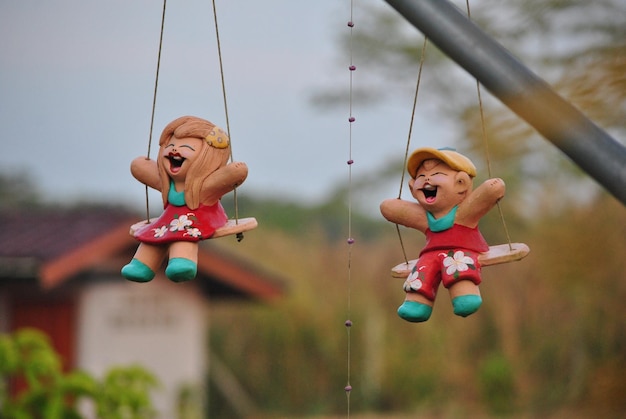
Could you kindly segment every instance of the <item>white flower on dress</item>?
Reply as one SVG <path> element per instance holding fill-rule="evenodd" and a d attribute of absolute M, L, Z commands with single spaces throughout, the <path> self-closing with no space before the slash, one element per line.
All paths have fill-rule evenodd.
<path fill-rule="evenodd" d="M 471 268 L 474 269 L 475 262 L 470 256 L 466 256 L 464 252 L 459 250 L 453 253 L 449 252 L 443 261 L 443 265 L 446 267 L 446 275 L 458 275 L 458 272 L 466 271 Z"/>
<path fill-rule="evenodd" d="M 172 220 L 170 223 L 170 231 L 174 232 L 175 231 L 184 231 L 190 226 L 193 224 L 193 221 L 189 219 L 187 215 L 182 215 L 177 218 Z"/>
<path fill-rule="evenodd" d="M 188 235 L 192 237 L 197 238 L 201 236 L 201 231 L 197 228 L 188 228 L 186 233 L 183 235 Z"/>
<path fill-rule="evenodd" d="M 164 225 L 158 228 L 153 229 L 155 238 L 160 238 L 164 236 L 168 229 L 168 227 Z"/>

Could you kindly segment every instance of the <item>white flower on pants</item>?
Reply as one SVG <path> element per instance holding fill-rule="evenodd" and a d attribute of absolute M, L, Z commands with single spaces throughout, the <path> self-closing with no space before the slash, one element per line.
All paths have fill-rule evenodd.
<path fill-rule="evenodd" d="M 475 264 L 474 260 L 470 257 L 465 255 L 463 251 L 458 250 L 455 252 L 450 251 L 443 260 L 443 264 L 446 269 L 446 275 L 453 275 L 457 277 L 459 272 L 467 271 L 469 269 L 475 269 Z"/>
<path fill-rule="evenodd" d="M 420 271 L 425 268 L 423 266 L 418 268 L 414 268 L 410 274 L 407 278 L 402 288 L 407 292 L 414 291 L 421 289 L 423 285 L 422 278 L 423 274 Z"/>
<path fill-rule="evenodd" d="M 188 217 L 187 215 L 182 215 L 177 218 L 172 220 L 170 223 L 170 231 L 174 232 L 175 231 L 185 231 L 188 227 L 192 225 L 193 223 Z"/>

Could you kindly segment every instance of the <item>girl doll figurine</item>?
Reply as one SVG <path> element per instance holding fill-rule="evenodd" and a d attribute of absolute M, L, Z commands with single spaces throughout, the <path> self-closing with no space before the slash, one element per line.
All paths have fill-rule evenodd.
<path fill-rule="evenodd" d="M 415 150 L 408 159 L 407 170 L 411 177 L 409 184 L 411 193 L 418 203 L 395 199 L 385 200 L 381 205 L 381 212 L 386 219 L 394 223 L 417 229 L 426 235 L 426 244 L 420 253 L 416 264 L 403 286 L 407 298 L 398 310 L 398 315 L 405 320 L 412 322 L 422 322 L 429 319 L 440 282 L 448 289 L 455 314 L 464 317 L 476 312 L 482 303 L 478 286 L 481 281 L 481 266 L 478 259 L 480 253 L 487 251 L 489 247 L 478 229 L 478 222 L 505 194 L 505 185 L 501 178 L 488 179 L 476 189 L 472 190 L 476 169 L 468 158 L 451 149 L 437 149 L 425 147 Z"/>
<path fill-rule="evenodd" d="M 243 183 L 247 176 L 247 166 L 242 162 L 227 163 L 230 156 L 229 138 L 224 131 L 210 122 L 193 116 L 183 116 L 169 123 L 160 135 L 158 160 L 154 161 L 144 157 L 137 157 L 131 164 L 131 172 L 137 180 L 162 192 L 164 211 L 158 219 L 149 222 L 134 232 L 134 236 L 141 242 L 132 260 L 121 269 L 122 276 L 131 281 L 146 282 L 151 280 L 167 254 L 169 258 L 165 273 L 172 281 L 179 282 L 193 279 L 197 272 L 198 241 L 210 238 L 217 229 L 226 224 L 228 218 L 220 202 L 221 197 Z"/>

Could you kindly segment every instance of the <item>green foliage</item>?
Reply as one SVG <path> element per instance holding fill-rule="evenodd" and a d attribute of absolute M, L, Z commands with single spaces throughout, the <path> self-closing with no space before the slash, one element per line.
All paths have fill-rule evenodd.
<path fill-rule="evenodd" d="M 5 386 L 2 391 L 0 412 L 2 417 L 28 418 L 32 417 L 49 418 L 70 418 L 79 417 L 69 398 L 76 399 L 85 396 L 93 396 L 95 389 L 95 382 L 83 372 L 62 373 L 60 360 L 58 356 L 52 349 L 47 336 L 34 329 L 24 329 L 11 336 L 5 335 L 0 337 L 0 375 L 4 378 Z M 22 378 L 27 389 L 15 397 L 10 397 L 6 383 L 9 378 L 15 379 Z"/>
<path fill-rule="evenodd" d="M 497 415 L 509 414 L 515 410 L 515 386 L 513 369 L 510 362 L 501 354 L 493 354 L 483 361 L 479 368 L 479 382 L 483 398 L 488 407 L 491 412 Z"/>
<path fill-rule="evenodd" d="M 0 405 L 0 417 L 23 419 L 39 418 L 46 419 L 63 419 L 81 418 L 75 404 L 83 398 L 94 402 L 99 418 L 114 419 L 141 419 L 153 417 L 153 411 L 149 391 L 157 385 L 156 380 L 150 373 L 139 367 L 117 368 L 110 370 L 101 383 L 84 371 L 62 372 L 60 357 L 54 350 L 47 336 L 36 329 L 21 329 L 10 335 L 0 335 Z M 9 384 L 15 385 L 21 383 L 24 389 L 16 394 Z"/>
<path fill-rule="evenodd" d="M 155 413 L 149 395 L 149 391 L 157 386 L 158 382 L 154 376 L 143 368 L 138 366 L 132 366 L 123 368 L 112 368 L 105 376 L 101 385 L 97 398 L 97 409 L 98 417 L 110 419 L 141 419 L 154 417 Z"/>

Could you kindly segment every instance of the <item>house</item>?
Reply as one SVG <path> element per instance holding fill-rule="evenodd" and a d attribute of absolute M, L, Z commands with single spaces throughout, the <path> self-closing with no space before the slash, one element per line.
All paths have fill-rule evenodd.
<path fill-rule="evenodd" d="M 177 398 L 180 391 L 201 388 L 208 368 L 207 359 L 208 306 L 212 300 L 223 299 L 270 301 L 280 297 L 284 292 L 279 279 L 260 270 L 241 257 L 219 251 L 209 244 L 200 246 L 197 278 L 185 283 L 174 283 L 165 278 L 162 269 L 150 283 L 133 283 L 122 278 L 119 269 L 133 257 L 138 242 L 129 235 L 129 227 L 138 221 L 138 217 L 126 211 L 107 208 L 85 208 L 69 210 L 24 210 L 0 213 L 0 333 L 11 332 L 23 327 L 35 327 L 47 333 L 63 360 L 65 369 L 81 368 L 100 378 L 111 366 L 139 364 L 156 374 L 163 386 L 154 395 L 154 402 L 163 418 L 174 418 Z"/>

